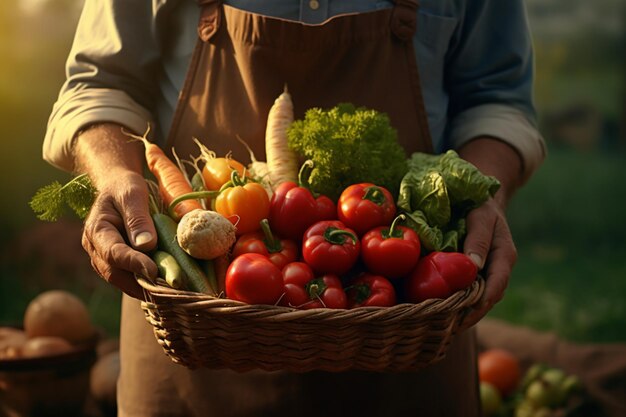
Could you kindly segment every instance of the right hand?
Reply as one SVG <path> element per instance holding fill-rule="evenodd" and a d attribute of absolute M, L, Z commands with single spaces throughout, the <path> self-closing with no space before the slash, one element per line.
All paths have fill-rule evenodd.
<path fill-rule="evenodd" d="M 145 180 L 141 175 L 134 171 L 126 169 L 118 169 L 102 178 L 95 179 L 98 190 L 98 195 L 85 222 L 82 240 L 82 245 L 90 256 L 92 266 L 101 277 L 127 294 L 138 299 L 144 299 L 143 291 L 134 277 L 134 273 L 152 279 L 156 278 L 158 273 L 156 265 L 145 252 L 155 248 L 157 241 L 156 232 L 149 213 L 148 192 Z"/>
<path fill-rule="evenodd" d="M 157 278 L 157 268 L 155 264 L 145 252 L 155 248 L 157 243 L 156 233 L 149 212 L 148 187 L 142 175 L 143 169 L 144 147 L 139 141 L 131 141 L 120 125 L 109 123 L 93 125 L 79 133 L 75 141 L 74 150 L 75 164 L 78 171 L 87 173 L 98 191 L 98 195 L 85 222 L 82 241 L 83 246 L 89 255 L 94 269 L 107 281 L 134 298 L 143 299 L 143 291 L 135 278 L 135 273 L 150 278 Z"/>

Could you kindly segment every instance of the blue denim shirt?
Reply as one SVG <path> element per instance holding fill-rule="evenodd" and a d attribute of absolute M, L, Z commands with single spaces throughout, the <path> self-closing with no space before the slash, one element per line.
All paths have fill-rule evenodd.
<path fill-rule="evenodd" d="M 414 44 L 434 147 L 438 151 L 457 147 L 477 136 L 488 136 L 501 139 L 515 148 L 522 158 L 527 177 L 541 164 L 545 152 L 543 140 L 536 129 L 532 97 L 533 70 L 532 45 L 522 0 L 420 0 Z M 156 124 L 161 132 L 167 132 L 197 36 L 198 8 L 194 0 L 86 0 L 67 65 L 68 78 L 53 109 L 44 143 L 44 159 L 63 169 L 72 169 L 71 148 L 76 132 L 86 125 L 101 121 L 116 121 L 137 131 L 144 131 L 148 120 Z M 256 13 L 317 24 L 339 14 L 369 11 L 394 6 L 392 1 L 370 0 L 229 0 L 226 4 Z"/>

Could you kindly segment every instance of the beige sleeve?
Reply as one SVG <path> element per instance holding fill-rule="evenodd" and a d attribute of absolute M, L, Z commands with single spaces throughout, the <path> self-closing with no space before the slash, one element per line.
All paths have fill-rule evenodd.
<path fill-rule="evenodd" d="M 74 167 L 72 148 L 77 133 L 82 129 L 92 124 L 107 122 L 111 122 L 119 124 L 134 132 L 141 133 L 145 132 L 151 120 L 151 116 L 149 112 L 137 104 L 123 91 L 107 89 L 92 89 L 84 91 L 69 93 L 55 104 L 49 120 L 43 147 L 43 158 L 52 165 L 66 171 L 73 171 Z"/>
<path fill-rule="evenodd" d="M 471 108 L 459 114 L 453 119 L 451 124 L 450 139 L 451 147 L 455 149 L 474 138 L 487 136 L 498 139 L 512 146 L 521 157 L 523 166 L 523 180 L 525 181 L 539 168 L 546 156 L 546 146 L 543 138 L 535 126 L 531 123 L 523 112 L 510 106 L 499 104 L 486 104 Z"/>

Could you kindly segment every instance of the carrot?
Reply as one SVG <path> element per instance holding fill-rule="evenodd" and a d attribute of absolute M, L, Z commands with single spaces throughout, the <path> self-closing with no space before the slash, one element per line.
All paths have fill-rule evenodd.
<path fill-rule="evenodd" d="M 145 157 L 148 168 L 152 174 L 156 177 L 164 204 L 168 205 L 175 199 L 181 195 L 191 193 L 193 190 L 185 175 L 181 170 L 163 151 L 159 146 L 147 140 L 148 130 L 142 137 L 126 133 L 131 137 L 142 141 L 145 147 Z M 179 219 L 185 214 L 195 209 L 202 209 L 201 204 L 196 200 L 184 200 L 174 207 L 175 218 Z"/>
<path fill-rule="evenodd" d="M 298 176 L 298 162 L 296 154 L 288 147 L 287 132 L 288 128 L 294 120 L 293 104 L 289 93 L 285 85 L 283 93 L 276 99 L 269 111 L 266 130 L 265 141 L 266 157 L 270 181 L 273 188 L 286 181 L 290 181 L 297 182 Z"/>

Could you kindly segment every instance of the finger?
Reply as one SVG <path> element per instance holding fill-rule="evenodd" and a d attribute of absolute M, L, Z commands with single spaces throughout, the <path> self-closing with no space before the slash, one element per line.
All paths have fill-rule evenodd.
<path fill-rule="evenodd" d="M 493 247 L 488 259 L 487 282 L 483 302 L 489 309 L 502 299 L 509 282 L 510 276 L 517 259 L 517 252 L 508 226 L 503 218 L 498 218 L 494 232 Z"/>
<path fill-rule="evenodd" d="M 479 271 L 483 269 L 492 244 L 494 230 L 497 219 L 497 214 L 486 204 L 471 211 L 467 217 L 467 228 L 468 232 L 464 242 L 463 252 L 470 257 L 478 267 Z"/>
<path fill-rule="evenodd" d="M 149 256 L 128 246 L 117 229 L 110 224 L 102 222 L 94 228 L 94 234 L 90 237 L 95 251 L 101 259 L 116 269 L 120 269 L 134 273 L 140 274 L 148 278 L 156 278 L 158 273 L 156 265 Z"/>
<path fill-rule="evenodd" d="M 125 293 L 135 298 L 144 299 L 144 292 L 140 285 L 137 282 L 132 272 L 112 267 L 103 260 L 96 252 L 93 246 L 87 237 L 83 234 L 83 246 L 90 255 L 91 264 L 93 268 L 104 280 L 120 289 Z"/>
<path fill-rule="evenodd" d="M 157 243 L 157 237 L 153 222 L 150 215 L 149 204 L 149 196 L 146 184 L 143 178 L 132 178 L 128 187 L 124 187 L 123 191 L 114 199 L 114 204 L 117 211 L 121 214 L 123 221 L 125 230 L 131 244 L 136 249 L 142 251 L 148 251 L 154 249 Z"/>
<path fill-rule="evenodd" d="M 465 318 L 461 326 L 461 330 L 471 327 L 483 318 L 504 296 L 512 270 L 517 258 L 517 253 L 508 226 L 503 218 L 498 218 L 494 229 L 493 246 L 491 253 L 489 254 L 485 290 L 480 301 Z"/>
<path fill-rule="evenodd" d="M 97 202 L 85 225 L 84 235 L 85 247 L 88 252 L 92 256 L 96 255 L 116 269 L 121 269 L 133 273 L 137 273 L 149 278 L 156 278 L 157 272 L 156 264 L 146 255 L 129 247 L 121 233 L 125 229 L 121 218 L 108 199 L 104 199 Z"/>

